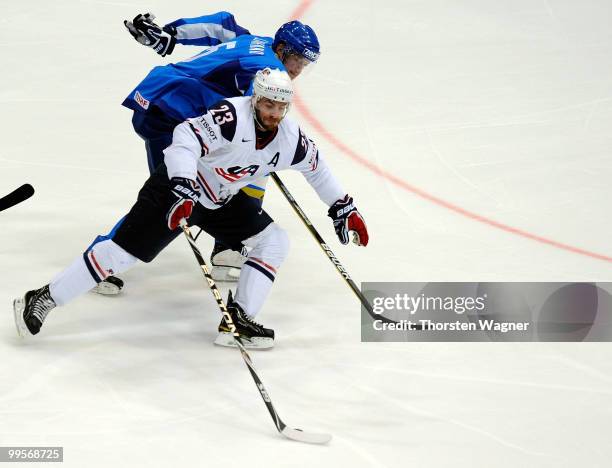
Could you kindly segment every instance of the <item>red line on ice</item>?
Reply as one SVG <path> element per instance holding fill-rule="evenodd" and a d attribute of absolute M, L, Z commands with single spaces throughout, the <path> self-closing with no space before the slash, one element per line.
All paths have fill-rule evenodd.
<path fill-rule="evenodd" d="M 476 221 L 512 234 L 567 251 L 612 263 L 612 257 L 587 250 L 538 235 L 503 223 L 471 211 L 431 194 L 420 188 L 408 183 L 391 173 L 386 171 L 354 151 L 333 135 L 313 114 L 298 94 L 294 94 L 294 103 L 299 112 L 304 116 L 311 126 L 334 146 L 350 158 L 381 178 L 385 179 L 402 189 L 420 197 L 439 206 Z M 290 16 L 290 19 L 300 19 L 315 0 L 302 0 Z"/>

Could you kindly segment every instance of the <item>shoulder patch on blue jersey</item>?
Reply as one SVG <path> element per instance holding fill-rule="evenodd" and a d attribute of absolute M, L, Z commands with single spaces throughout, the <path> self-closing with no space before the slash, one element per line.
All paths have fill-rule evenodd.
<path fill-rule="evenodd" d="M 212 117 L 215 124 L 219 125 L 223 137 L 228 141 L 232 142 L 236 132 L 237 122 L 237 116 L 235 106 L 230 102 L 226 100 L 221 100 L 208 109 Z"/>
<path fill-rule="evenodd" d="M 300 163 L 305 158 L 309 148 L 309 143 L 308 139 L 304 133 L 303 133 L 300 128 L 299 132 L 299 136 L 293 159 L 290 165 L 295 165 Z"/>

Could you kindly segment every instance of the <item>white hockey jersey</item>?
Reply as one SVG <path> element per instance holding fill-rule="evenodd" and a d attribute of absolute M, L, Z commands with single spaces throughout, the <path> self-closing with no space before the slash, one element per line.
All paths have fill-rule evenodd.
<path fill-rule="evenodd" d="M 169 178 L 182 177 L 197 181 L 201 191 L 199 202 L 208 209 L 216 209 L 223 205 L 243 187 L 270 173 L 288 169 L 299 170 L 327 206 L 344 197 L 345 193 L 325 162 L 314 142 L 306 137 L 296 122 L 287 117 L 282 120 L 274 137 L 263 149 L 256 149 L 256 139 L 255 126 L 249 97 L 237 97 L 220 101 L 202 116 L 189 119 L 175 127 L 172 144 L 164 150 L 166 164 Z"/>

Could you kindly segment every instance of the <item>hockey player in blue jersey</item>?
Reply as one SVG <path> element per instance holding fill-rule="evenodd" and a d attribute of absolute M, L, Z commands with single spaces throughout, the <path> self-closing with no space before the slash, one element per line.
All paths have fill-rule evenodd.
<path fill-rule="evenodd" d="M 176 44 L 206 46 L 204 50 L 190 59 L 154 68 L 121 103 L 134 111 L 132 122 L 135 131 L 144 140 L 151 174 L 163 160 L 163 150 L 171 143 L 174 128 L 188 118 L 204 114 L 209 106 L 224 98 L 251 94 L 251 83 L 257 71 L 266 68 L 279 69 L 287 72 L 292 80 L 299 76 L 305 67 L 316 62 L 320 54 L 319 42 L 313 28 L 298 21 L 291 21 L 282 25 L 273 38 L 253 35 L 246 29 L 237 24 L 232 14 L 224 12 L 193 18 L 179 19 L 161 27 L 154 22 L 155 17 L 149 13 L 136 16 L 133 21 L 123 22 L 131 35 L 140 43 L 154 49 L 159 55 L 164 56 L 171 54 Z M 218 280 L 235 280 L 244 256 L 216 242 L 210 259 L 213 265 L 213 277 Z M 117 294 L 123 286 L 122 280 L 112 276 L 96 287 L 96 291 L 103 294 Z M 245 193 L 261 200 L 264 194 L 267 177 L 242 189 Z"/>
<path fill-rule="evenodd" d="M 319 41 L 312 28 L 297 21 L 292 21 L 281 26 L 273 38 L 253 35 L 237 24 L 230 13 L 222 12 L 191 19 L 179 19 L 161 28 L 154 23 L 150 14 L 139 15 L 131 22 L 125 22 L 127 28 L 137 41 L 151 47 L 163 56 L 170 54 L 176 43 L 207 47 L 203 51 L 190 59 L 164 66 L 155 67 L 124 101 L 123 105 L 139 113 L 150 114 L 150 107 L 155 107 L 163 115 L 162 120 L 178 124 L 186 119 L 206 112 L 207 106 L 227 97 L 249 94 L 248 90 L 256 72 L 267 67 L 286 70 L 292 79 L 296 78 L 305 66 L 317 60 L 320 53 Z M 148 153 L 151 171 L 161 162 L 159 155 Z M 160 118 L 159 112 L 155 117 Z"/>

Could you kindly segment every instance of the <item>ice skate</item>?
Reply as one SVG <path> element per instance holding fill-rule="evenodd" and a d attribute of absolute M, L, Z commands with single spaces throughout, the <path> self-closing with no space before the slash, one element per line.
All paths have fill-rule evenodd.
<path fill-rule="evenodd" d="M 120 294 L 124 286 L 124 282 L 120 278 L 113 276 L 108 276 L 107 278 L 96 285 L 91 291 L 98 294 L 111 296 Z"/>
<path fill-rule="evenodd" d="M 211 275 L 215 281 L 221 281 L 236 282 L 239 278 L 242 265 L 246 259 L 247 251 L 245 247 L 242 248 L 241 252 L 229 249 L 220 243 L 215 242 L 215 246 L 211 255 L 211 260 L 212 268 Z"/>
<path fill-rule="evenodd" d="M 228 300 L 227 309 L 230 314 L 245 347 L 249 349 L 268 349 L 274 347 L 274 330 L 267 328 L 256 322 L 246 314 L 238 304 L 234 302 L 230 293 Z M 223 319 L 218 328 L 219 333 L 213 344 L 223 346 L 236 346 L 234 340 L 233 335 Z"/>
<path fill-rule="evenodd" d="M 56 307 L 56 303 L 51 297 L 48 284 L 39 289 L 26 292 L 25 296 L 14 300 L 13 305 L 15 322 L 18 334 L 22 337 L 38 334 L 49 311 Z"/>

